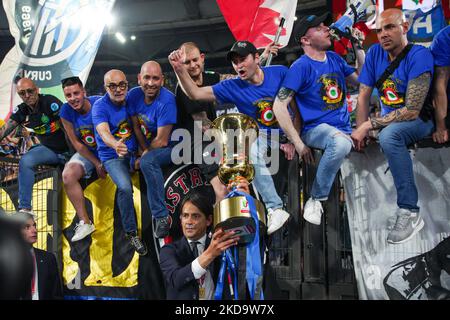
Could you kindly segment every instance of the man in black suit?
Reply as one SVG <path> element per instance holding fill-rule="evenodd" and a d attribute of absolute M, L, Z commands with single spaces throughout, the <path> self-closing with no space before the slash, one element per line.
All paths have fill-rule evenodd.
<path fill-rule="evenodd" d="M 28 294 L 23 299 L 40 300 L 48 300 L 61 299 L 63 298 L 61 281 L 55 256 L 51 253 L 33 247 L 33 245 L 37 240 L 37 236 L 36 223 L 33 215 L 25 212 L 20 212 L 15 215 L 18 216 L 23 216 L 25 223 L 22 224 L 22 234 L 26 243 L 28 243 L 31 254 L 33 258 L 33 275 Z"/>
<path fill-rule="evenodd" d="M 211 238 L 207 232 L 213 221 L 213 207 L 211 202 L 204 192 L 194 189 L 183 200 L 180 217 L 182 229 L 184 235 L 180 240 L 162 247 L 160 254 L 160 266 L 165 279 L 167 299 L 172 300 L 212 300 L 214 295 L 214 289 L 220 266 L 220 255 L 227 249 L 237 244 L 239 237 L 234 235 L 232 231 L 225 232 L 219 228 L 214 233 Z M 241 182 L 238 186 L 238 190 L 249 193 L 248 182 Z"/>

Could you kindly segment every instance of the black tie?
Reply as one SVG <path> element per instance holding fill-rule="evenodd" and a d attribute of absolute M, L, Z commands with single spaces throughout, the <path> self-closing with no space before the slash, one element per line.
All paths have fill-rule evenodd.
<path fill-rule="evenodd" d="M 199 256 L 197 245 L 197 244 L 201 243 L 198 241 L 194 241 L 190 243 L 192 251 L 193 254 L 195 258 Z"/>

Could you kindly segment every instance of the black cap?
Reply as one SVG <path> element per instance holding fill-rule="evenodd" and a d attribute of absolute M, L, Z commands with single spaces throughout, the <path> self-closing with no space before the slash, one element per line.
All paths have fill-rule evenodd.
<path fill-rule="evenodd" d="M 296 43 L 300 43 L 300 39 L 305 35 L 309 28 L 315 27 L 319 26 L 322 22 L 332 22 L 327 20 L 331 19 L 329 13 L 324 13 L 324 14 L 320 16 L 312 15 L 305 16 L 298 20 L 295 25 L 293 30 L 294 38 L 294 39 Z"/>
<path fill-rule="evenodd" d="M 251 42 L 247 41 L 239 41 L 235 42 L 230 50 L 227 54 L 227 60 L 231 62 L 231 58 L 233 53 L 235 53 L 242 57 L 246 57 L 249 54 L 253 54 L 257 53 L 257 49 L 256 48 Z"/>

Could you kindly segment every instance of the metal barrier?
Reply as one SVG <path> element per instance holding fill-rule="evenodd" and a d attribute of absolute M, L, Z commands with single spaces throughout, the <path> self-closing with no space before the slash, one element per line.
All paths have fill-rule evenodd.
<path fill-rule="evenodd" d="M 287 208 L 292 217 L 287 225 L 281 231 L 274 234 L 270 248 L 270 264 L 274 268 L 278 284 L 281 290 L 284 299 L 357 299 L 357 292 L 354 272 L 350 238 L 342 185 L 339 177 L 335 180 L 328 200 L 324 208 L 324 221 L 319 227 L 306 222 L 302 217 L 304 204 L 309 197 L 309 192 L 315 176 L 316 166 L 299 165 L 298 159 L 290 161 L 288 165 L 281 160 L 280 168 L 288 168 L 278 174 L 287 176 L 287 187 L 283 193 Z M 315 149 L 316 164 L 319 162 L 322 152 Z M 279 190 L 280 185 L 275 183 Z"/>
<path fill-rule="evenodd" d="M 33 210 L 36 215 L 36 220 L 38 235 L 38 241 L 35 246 L 39 248 L 53 252 L 57 255 L 58 261 L 60 261 L 61 244 L 60 239 L 61 233 L 58 212 L 61 191 L 61 176 L 59 168 L 44 166 L 39 166 L 36 170 L 35 180 L 32 197 Z M 18 181 L 19 159 L 15 158 L 0 158 L 0 207 L 7 212 L 17 211 L 18 207 Z"/>

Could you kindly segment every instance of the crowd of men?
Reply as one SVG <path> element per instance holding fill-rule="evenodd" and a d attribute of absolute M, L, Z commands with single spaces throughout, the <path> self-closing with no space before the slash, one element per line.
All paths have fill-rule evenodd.
<path fill-rule="evenodd" d="M 171 138 L 174 129 L 183 128 L 192 133 L 198 125 L 204 133 L 211 127 L 217 104 L 234 103 L 240 112 L 254 118 L 262 131 L 252 148 L 250 156 L 255 168 L 254 186 L 261 196 L 267 209 L 267 234 L 271 235 L 282 227 L 291 216 L 284 209 L 264 157 L 269 147 L 282 150 L 287 159 L 292 159 L 296 153 L 307 163 L 315 162 L 310 148 L 324 150 L 302 216 L 310 223 L 320 226 L 323 212 L 322 203 L 327 201 L 334 179 L 344 159 L 352 149 L 363 150 L 371 131 L 379 131 L 379 143 L 388 162 L 397 193 L 396 221 L 386 240 L 392 244 L 404 243 L 416 235 L 424 226 L 418 205 L 418 194 L 408 147 L 429 135 L 437 143 L 448 142 L 448 98 L 450 67 L 450 26 L 443 29 L 435 38 L 431 49 L 408 43 L 406 34 L 409 26 L 400 9 L 388 9 L 378 16 L 375 29 L 379 42 L 371 47 L 366 56 L 360 42 L 356 46 L 356 66 L 351 66 L 339 55 L 329 50 L 332 42 L 327 24 L 328 15 L 303 17 L 293 36 L 304 52 L 290 67 L 276 65 L 263 67 L 261 63 L 262 57 L 253 44 L 247 41 L 237 41 L 226 56 L 237 75 L 222 75 L 204 71 L 204 55 L 194 42 L 184 43 L 169 55 L 169 61 L 179 81 L 175 94 L 163 87 L 164 76 L 160 65 L 154 61 L 144 62 L 138 75 L 139 86 L 128 90 L 128 82 L 123 71 L 112 69 L 104 75 L 105 96 L 87 96 L 81 80 L 76 76 L 64 79 L 62 85 L 67 102 L 63 104 L 53 96 L 40 94 L 34 82 L 25 78 L 17 81 L 17 92 L 24 102 L 14 110 L 6 126 L 5 136 L 21 123 L 34 130 L 40 141 L 21 157 L 19 167 L 19 212 L 33 215 L 31 196 L 34 180 L 35 166 L 43 164 L 65 164 L 63 174 L 64 188 L 76 211 L 79 221 L 71 241 L 79 241 L 94 232 L 95 228 L 87 213 L 80 179 L 96 174 L 100 178 L 110 177 L 117 186 L 118 205 L 123 227 L 130 244 L 139 255 L 147 255 L 147 249 L 138 232 L 133 202 L 132 172 L 140 170 L 147 184 L 147 198 L 153 221 L 153 233 L 157 239 L 169 235 L 172 219 L 165 205 L 163 168 L 172 165 L 172 149 L 177 142 Z M 222 252 L 238 242 L 237 235 L 218 229 L 210 238 L 207 231 L 212 224 L 212 206 L 201 193 L 195 192 L 182 201 L 180 218 L 184 238 L 162 248 L 160 256 L 161 269 L 164 274 L 168 299 L 212 299 L 214 287 L 213 266 Z M 230 191 L 217 177 L 218 164 L 202 161 L 198 166 L 213 187 L 217 203 Z M 357 129 L 351 128 L 346 98 L 346 81 L 360 87 L 357 111 Z M 369 118 L 369 101 L 375 89 L 380 100 L 381 114 Z M 190 140 L 192 150 L 205 147 L 204 142 Z M 248 193 L 248 183 L 242 180 L 238 188 Z M 274 139 L 285 134 L 287 141 Z M 274 50 L 272 45 L 264 53 Z"/>

